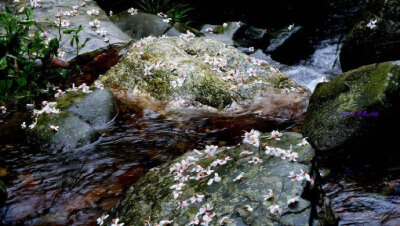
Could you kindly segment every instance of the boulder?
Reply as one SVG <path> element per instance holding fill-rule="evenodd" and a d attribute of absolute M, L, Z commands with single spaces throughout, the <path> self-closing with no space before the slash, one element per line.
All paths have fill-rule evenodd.
<path fill-rule="evenodd" d="M 124 12 L 111 16 L 111 21 L 134 40 L 138 40 L 144 37 L 151 36 L 159 37 L 163 35 L 174 36 L 179 36 L 181 33 L 168 23 L 162 21 L 164 20 L 159 16 L 152 14 L 144 13 L 140 13 L 133 15 L 125 11 Z"/>
<path fill-rule="evenodd" d="M 82 147 L 97 141 L 100 135 L 96 130 L 104 128 L 117 116 L 118 109 L 112 93 L 108 88 L 103 89 L 92 89 L 92 93 L 86 94 L 80 91 L 74 92 L 70 92 L 56 99 L 57 104 L 56 108 L 60 110 L 60 114 L 49 114 L 43 113 L 38 118 L 37 124 L 33 129 L 29 129 L 30 137 L 31 142 L 39 143 L 44 149 L 48 149 L 56 153 L 61 150 L 66 151 Z M 52 125 L 59 126 L 58 131 L 54 131 L 49 127 Z"/>
<path fill-rule="evenodd" d="M 343 71 L 347 71 L 365 65 L 400 59 L 400 42 L 398 41 L 400 38 L 400 2 L 396 0 L 370 0 L 365 2 L 364 0 L 362 20 L 356 24 L 344 40 L 340 55 L 340 61 Z M 373 28 L 368 28 L 367 24 L 376 19 L 376 26 Z"/>
<path fill-rule="evenodd" d="M 92 58 L 104 52 L 111 50 L 119 50 L 127 46 L 131 42 L 131 38 L 128 36 L 112 23 L 105 12 L 100 8 L 98 6 L 95 1 L 86 1 L 84 2 L 77 0 L 66 1 L 50 0 L 43 0 L 38 3 L 42 6 L 34 8 L 34 17 L 44 29 L 48 37 L 52 38 L 59 37 L 58 30 L 49 22 L 47 20 L 55 21 L 59 20 L 55 16 L 61 11 L 67 13 L 73 10 L 72 6 L 78 6 L 75 16 L 62 15 L 62 19 L 69 21 L 70 25 L 66 27 L 62 27 L 61 31 L 68 29 L 77 29 L 79 25 L 82 25 L 83 29 L 79 34 L 79 38 L 82 44 L 87 37 L 91 39 L 79 53 L 80 58 Z M 66 53 L 63 60 L 70 61 L 74 61 L 76 58 L 76 48 L 70 46 L 70 42 L 72 35 L 62 34 L 61 49 Z M 106 30 L 107 34 L 103 37 L 97 34 L 95 29 L 90 26 L 89 23 L 96 19 L 100 22 L 100 29 L 102 28 Z M 29 5 L 29 1 L 20 1 L 17 3 L 13 2 L 12 6 L 18 9 Z M 90 15 L 86 12 L 91 10 L 98 10 L 99 14 L 97 15 Z M 110 42 L 105 42 L 103 38 L 108 38 Z M 81 6 L 83 2 L 85 6 Z"/>
<path fill-rule="evenodd" d="M 245 47 L 252 47 L 256 48 L 265 49 L 269 44 L 270 43 L 269 36 L 266 29 L 262 29 L 247 25 L 243 25 L 234 33 L 233 38 L 234 42 L 236 46 Z"/>
<path fill-rule="evenodd" d="M 207 24 L 202 26 L 202 29 L 200 30 L 206 37 L 210 37 L 215 39 L 225 44 L 230 46 L 234 46 L 235 45 L 235 41 L 233 39 L 234 35 L 240 27 L 235 23 L 237 22 L 226 22 L 227 26 L 225 27 L 222 25 L 213 25 Z M 213 33 L 210 33 L 205 30 L 209 28 L 213 29 Z"/>
<path fill-rule="evenodd" d="M 152 36 L 159 37 L 163 35 L 170 36 L 178 36 L 182 33 L 186 33 L 187 30 L 189 30 L 197 35 L 200 35 L 200 32 L 194 29 L 182 24 L 178 23 L 170 23 L 164 22 L 162 17 L 152 14 L 140 12 L 135 15 L 132 15 L 125 10 L 123 13 L 116 14 L 111 17 L 111 21 L 127 34 L 135 41 L 148 36 Z"/>
<path fill-rule="evenodd" d="M 188 225 L 198 212 L 200 208 L 209 205 L 212 209 L 210 213 L 215 214 L 212 218 L 211 225 L 220 225 L 218 221 L 224 218 L 227 225 L 309 225 L 311 217 L 311 202 L 304 198 L 311 187 L 307 180 L 293 181 L 289 176 L 291 170 L 297 174 L 303 170 L 308 173 L 313 169 L 311 169 L 314 152 L 310 145 L 297 146 L 303 137 L 299 134 L 289 132 L 284 134 L 280 141 L 276 140 L 268 140 L 266 134 L 261 134 L 260 143 L 268 142 L 269 147 L 289 149 L 291 144 L 298 155 L 297 163 L 264 154 L 264 147 L 258 147 L 247 144 L 230 147 L 219 147 L 214 156 L 208 157 L 201 157 L 193 151 L 188 152 L 174 161 L 161 165 L 157 171 L 146 173 L 141 179 L 128 189 L 124 197 L 111 211 L 108 221 L 117 217 L 126 225 L 141 225 L 145 220 L 149 220 L 151 224 L 167 219 L 173 221 L 170 225 Z M 191 166 L 182 172 L 194 177 L 185 182 L 180 195 L 175 200 L 171 186 L 176 185 L 172 168 L 175 163 L 180 163 L 196 161 Z M 200 180 L 195 180 L 197 172 L 191 172 L 196 164 L 204 168 L 209 166 L 217 159 L 228 157 L 233 158 L 225 164 L 212 167 L 213 173 Z M 270 213 L 269 208 L 273 205 L 279 205 L 282 213 L 275 215 Z M 298 203 L 292 207 L 287 205 L 288 200 L 294 197 L 299 197 Z M 192 203 L 190 199 L 195 194 L 205 195 L 200 201 Z M 209 185 L 209 181 L 217 174 L 221 178 L 220 182 L 215 181 Z M 256 164 L 251 163 L 254 156 L 260 158 L 264 162 Z M 180 201 L 187 201 L 189 205 L 182 208 L 178 208 Z M 269 192 L 270 188 L 274 195 L 269 199 L 264 198 Z M 246 150 L 255 153 L 244 156 L 240 153 Z M 234 179 L 243 171 L 243 178 L 234 182 Z M 253 210 L 249 211 L 243 207 L 248 204 Z M 190 160 L 190 158 L 198 158 L 198 160 Z M 203 214 L 199 214 L 200 221 Z"/>
<path fill-rule="evenodd" d="M 381 148 L 381 142 L 376 141 L 384 141 L 386 145 L 393 144 L 397 139 L 395 134 L 386 133 L 387 128 L 398 128 L 400 122 L 398 115 L 400 112 L 400 105 L 398 104 L 400 100 L 400 62 L 396 61 L 364 66 L 340 75 L 336 77 L 327 83 L 319 83 L 311 97 L 305 119 L 302 131 L 312 145 L 317 151 L 317 155 L 322 159 L 328 160 L 333 163 L 336 160 L 342 161 L 348 157 L 355 159 L 369 158 L 375 161 L 382 157 L 384 161 L 388 161 L 387 156 L 388 154 L 392 160 L 398 154 L 390 148 L 386 149 Z M 380 150 L 377 156 L 376 150 Z"/>
<path fill-rule="evenodd" d="M 57 100 L 58 104 L 57 105 L 61 111 L 65 111 L 73 114 L 89 124 L 96 129 L 103 128 L 107 126 L 107 124 L 115 118 L 118 112 L 118 108 L 113 95 L 111 91 L 107 88 L 103 89 L 96 89 L 92 92 L 88 94 L 85 94 L 81 92 L 72 92 L 67 95 L 61 97 Z"/>
<path fill-rule="evenodd" d="M 42 148 L 44 149 L 53 151 L 55 153 L 59 151 L 67 151 L 84 146 L 95 142 L 99 137 L 101 135 L 88 124 L 81 120 L 77 117 L 70 113 L 62 112 L 58 114 L 44 114 L 38 117 L 38 121 L 36 126 L 29 132 L 33 135 L 28 139 L 36 143 L 40 143 Z M 57 132 L 51 130 L 50 125 L 60 126 Z"/>
<path fill-rule="evenodd" d="M 274 41 L 275 41 L 271 47 L 272 53 L 270 52 L 272 59 L 281 63 L 291 65 L 299 63 L 302 60 L 309 58 L 315 51 L 315 43 L 312 36 L 315 34 L 315 31 L 302 28 L 295 27 L 291 32 L 286 34 L 281 32 L 282 36 L 278 35 Z M 275 49 L 272 48 L 275 47 Z"/>
<path fill-rule="evenodd" d="M 298 109 L 306 103 L 310 93 L 308 89 L 299 86 L 288 77 L 262 61 L 249 57 L 232 47 L 208 37 L 191 38 L 183 37 L 173 37 L 155 38 L 149 37 L 134 43 L 120 62 L 100 78 L 101 82 L 112 89 L 113 93 L 125 104 L 134 104 L 144 109 L 150 109 L 164 114 L 171 113 L 192 113 L 208 112 L 228 114 L 237 114 L 258 112 L 267 115 L 279 112 L 290 112 L 294 108 Z M 257 74 L 253 77 L 249 77 L 251 71 Z"/>
<path fill-rule="evenodd" d="M 292 29 L 288 29 L 288 27 L 285 27 L 273 32 L 270 34 L 271 38 L 270 43 L 267 49 L 266 48 L 266 52 L 272 52 L 274 51 L 281 46 L 293 35 L 301 30 L 302 27 L 300 26 L 294 26 L 294 28 Z"/>

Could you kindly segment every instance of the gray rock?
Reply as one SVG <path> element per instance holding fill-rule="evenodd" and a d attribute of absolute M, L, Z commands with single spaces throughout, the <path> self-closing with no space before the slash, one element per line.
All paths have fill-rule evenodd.
<path fill-rule="evenodd" d="M 86 38 L 92 38 L 79 53 L 80 57 L 86 57 L 91 58 L 111 49 L 118 50 L 127 46 L 131 42 L 131 38 L 128 36 L 112 23 L 104 11 L 93 1 L 85 1 L 86 5 L 85 7 L 80 7 L 83 1 L 75 0 L 68 1 L 48 0 L 43 0 L 39 2 L 43 5 L 34 9 L 34 16 L 50 38 L 58 37 L 58 30 L 51 25 L 46 19 L 48 19 L 52 21 L 57 20 L 56 15 L 59 11 L 68 12 L 73 10 L 72 6 L 79 6 L 76 16 L 63 16 L 62 19 L 68 20 L 71 24 L 67 27 L 63 27 L 62 30 L 71 29 L 76 29 L 79 25 L 83 25 L 83 29 L 79 34 L 79 38 L 82 44 Z M 76 49 L 70 46 L 71 35 L 62 34 L 62 41 L 61 50 L 66 52 L 64 60 L 68 61 L 73 61 L 76 57 Z M 104 37 L 102 37 L 96 33 L 96 30 L 90 27 L 89 23 L 96 19 L 100 21 L 100 28 L 104 28 L 107 32 L 106 37 L 110 40 L 108 43 L 104 41 Z M 29 4 L 29 1 L 21 1 L 18 3 L 12 3 L 15 8 L 18 9 Z M 88 15 L 87 10 L 98 10 L 100 15 Z"/>
<path fill-rule="evenodd" d="M 156 15 L 145 13 L 139 13 L 135 15 L 131 15 L 126 11 L 112 16 L 111 21 L 119 27 L 123 31 L 127 34 L 134 40 L 138 40 L 145 37 L 152 35 L 152 36 L 159 37 L 163 35 L 172 36 L 179 36 L 180 32 L 168 23 L 164 22 L 162 18 Z"/>
<path fill-rule="evenodd" d="M 38 121 L 36 127 L 29 131 L 31 135 L 28 139 L 32 142 L 39 143 L 43 149 L 52 151 L 54 153 L 61 151 L 67 151 L 85 146 L 94 142 L 99 138 L 100 134 L 95 130 L 88 124 L 81 120 L 73 114 L 65 112 L 62 112 L 58 114 L 49 114 L 51 115 L 43 114 L 38 117 Z M 58 132 L 53 132 L 50 127 L 50 125 L 54 125 L 59 126 Z"/>
<path fill-rule="evenodd" d="M 234 33 L 233 38 L 234 41 L 236 46 L 245 47 L 252 47 L 257 48 L 264 49 L 269 45 L 270 39 L 266 29 L 262 29 L 247 25 L 243 25 Z"/>
<path fill-rule="evenodd" d="M 108 220 L 118 217 L 125 225 L 138 225 L 149 219 L 152 224 L 166 219 L 174 221 L 171 225 L 188 225 L 198 212 L 200 207 L 204 207 L 207 203 L 213 208 L 211 212 L 215 215 L 210 225 L 219 225 L 218 221 L 224 216 L 229 225 L 308 225 L 311 215 L 311 204 L 308 200 L 301 198 L 295 207 L 289 207 L 286 202 L 293 196 L 301 196 L 309 189 L 307 180 L 293 181 L 288 177 L 291 170 L 298 174 L 302 170 L 311 172 L 311 161 L 314 155 L 314 151 L 310 145 L 302 146 L 295 146 L 301 141 L 302 135 L 295 133 L 285 133 L 280 141 L 266 139 L 266 135 L 262 134 L 261 143 L 268 142 L 269 146 L 289 149 L 291 144 L 299 155 L 297 163 L 266 155 L 262 149 L 254 146 L 240 145 L 233 147 L 220 147 L 214 157 L 202 157 L 195 163 L 205 168 L 210 165 L 214 160 L 229 156 L 234 159 L 229 161 L 225 165 L 213 167 L 214 173 L 202 180 L 189 179 L 183 188 L 182 193 L 178 199 L 174 199 L 173 190 L 169 187 L 175 184 L 174 177 L 169 168 L 174 164 L 190 157 L 199 157 L 195 152 L 191 151 L 171 163 L 164 164 L 155 172 L 149 172 L 131 187 L 126 193 L 124 197 L 111 212 Z M 281 215 L 271 215 L 268 208 L 272 205 L 279 205 L 282 210 Z M 189 199 L 196 193 L 205 195 L 204 199 L 200 202 L 191 203 Z M 207 186 L 207 182 L 213 177 L 217 172 L 222 180 Z M 268 189 L 272 189 L 275 198 L 265 201 L 263 196 L 268 193 Z M 180 200 L 185 200 L 190 203 L 188 207 L 177 209 Z M 254 156 L 262 159 L 263 163 L 255 164 L 249 163 Z M 249 150 L 255 153 L 244 158 L 240 153 L 245 150 Z M 243 179 L 235 182 L 233 181 L 241 172 L 245 173 Z M 244 205 L 250 205 L 254 210 L 250 212 L 243 209 Z M 194 166 L 190 166 L 186 171 L 190 176 L 195 176 L 196 172 L 189 173 Z"/>
<path fill-rule="evenodd" d="M 271 36 L 270 44 L 266 50 L 267 52 L 271 52 L 275 51 L 278 48 L 285 43 L 286 40 L 290 38 L 293 34 L 297 33 L 302 27 L 300 26 L 296 26 L 291 30 L 289 30 L 288 27 L 285 27 L 277 31 L 273 32 L 269 35 Z"/>
<path fill-rule="evenodd" d="M 100 135 L 96 130 L 104 128 L 116 117 L 118 110 L 113 95 L 109 89 L 92 89 L 93 93 L 85 94 L 79 91 L 75 92 L 70 92 L 56 99 L 57 104 L 56 108 L 60 109 L 61 113 L 57 114 L 48 114 L 44 113 L 39 116 L 36 127 L 29 131 L 32 136 L 30 138 L 31 141 L 40 143 L 43 148 L 56 152 L 62 150 L 66 151 L 82 147 L 97 141 Z M 50 125 L 59 126 L 57 133 L 51 130 Z"/>
<path fill-rule="evenodd" d="M 302 131 L 314 148 L 319 152 L 318 156 L 331 162 L 335 160 L 343 161 L 348 156 L 352 156 L 360 162 L 360 159 L 369 157 L 376 161 L 382 156 L 385 160 L 384 153 L 389 154 L 390 159 L 394 159 L 395 152 L 390 148 L 380 150 L 381 142 L 376 142 L 382 140 L 387 144 L 396 142 L 396 135 L 392 135 L 384 132 L 387 128 L 398 128 L 400 122 L 398 115 L 400 112 L 400 108 L 398 104 L 400 100 L 400 62 L 389 62 L 373 65 L 364 66 L 337 76 L 328 83 L 322 83 L 318 84 L 311 98 L 304 122 Z M 375 155 L 378 147 L 380 151 L 380 155 Z M 344 115 L 340 113 L 345 111 L 348 115 Z"/>
<path fill-rule="evenodd" d="M 107 87 L 103 89 L 96 89 L 91 93 L 85 95 L 79 92 L 66 95 L 57 100 L 60 110 L 72 113 L 79 117 L 81 119 L 89 124 L 96 129 L 103 128 L 107 126 L 107 124 L 115 118 L 118 112 L 118 108 L 112 93 Z"/>
<path fill-rule="evenodd" d="M 236 114 L 260 112 L 267 114 L 276 113 L 278 109 L 283 109 L 304 102 L 310 94 L 309 90 L 299 86 L 283 73 L 276 71 L 264 62 L 258 62 L 232 47 L 211 38 L 205 37 L 185 39 L 178 37 L 168 37 L 164 38 L 145 39 L 133 44 L 123 59 L 100 78 L 104 85 L 111 88 L 114 94 L 125 104 L 135 104 L 144 109 L 150 109 L 164 114 L 171 113 L 183 114 L 188 113 L 210 112 L 226 114 Z M 173 82 L 178 80 L 178 75 L 187 75 L 181 86 L 173 86 Z M 235 69 L 239 71 L 236 75 L 244 80 L 233 80 L 231 74 Z M 219 62 L 219 66 L 205 61 L 210 57 Z M 248 72 L 251 68 L 256 71 L 257 77 L 250 77 Z M 152 67 L 151 74 L 145 75 L 145 67 Z M 287 92 L 291 87 L 296 88 L 299 92 Z M 155 62 L 163 63 L 154 67 Z"/>

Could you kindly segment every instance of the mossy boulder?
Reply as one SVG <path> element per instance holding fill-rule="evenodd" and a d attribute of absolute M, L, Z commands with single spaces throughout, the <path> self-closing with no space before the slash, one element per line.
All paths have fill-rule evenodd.
<path fill-rule="evenodd" d="M 113 95 L 110 89 L 106 88 L 102 89 L 94 89 L 90 94 L 85 94 L 81 92 L 72 92 L 57 99 L 57 105 L 61 111 L 65 111 L 73 114 L 89 124 L 96 129 L 103 128 L 107 126 L 107 124 L 115 118 L 118 112 L 118 107 L 116 103 Z"/>
<path fill-rule="evenodd" d="M 42 148 L 56 152 L 61 150 L 66 151 L 82 147 L 97 141 L 100 135 L 97 130 L 105 127 L 116 117 L 118 110 L 113 95 L 109 89 L 98 89 L 93 88 L 91 93 L 87 94 L 80 91 L 67 93 L 61 97 L 56 99 L 57 104 L 56 108 L 60 109 L 60 114 L 48 114 L 44 113 L 39 116 L 36 127 L 29 131 L 32 136 L 29 138 L 32 142 L 36 142 L 40 143 Z M 59 126 L 58 131 L 52 131 L 50 125 Z"/>
<path fill-rule="evenodd" d="M 3 181 L 0 180 L 0 207 L 4 204 L 7 198 L 7 188 Z"/>
<path fill-rule="evenodd" d="M 336 77 L 327 83 L 322 83 L 318 84 L 310 100 L 302 131 L 312 145 L 317 151 L 318 156 L 324 159 L 328 159 L 332 162 L 345 159 L 345 157 L 352 156 L 357 159 L 367 157 L 376 159 L 388 152 L 391 157 L 397 152 L 389 148 L 385 149 L 380 148 L 381 142 L 376 141 L 384 141 L 387 145 L 397 140 L 394 135 L 385 132 L 390 128 L 398 128 L 400 121 L 398 116 L 400 112 L 400 62 L 396 61 L 364 66 L 340 75 Z M 376 155 L 376 150 L 380 150 L 378 155 Z"/>
<path fill-rule="evenodd" d="M 299 134 L 289 132 L 284 134 L 281 140 L 268 140 L 266 134 L 261 135 L 261 143 L 268 142 L 268 146 L 289 149 L 291 144 L 299 156 L 296 162 L 291 162 L 264 154 L 263 147 L 259 147 L 244 145 L 239 145 L 232 147 L 220 147 L 213 158 L 200 157 L 193 151 L 188 152 L 171 163 L 162 164 L 156 172 L 149 172 L 131 187 L 127 191 L 122 200 L 112 210 L 108 220 L 118 217 L 126 225 L 140 225 L 145 220 L 150 220 L 152 224 L 166 219 L 173 220 L 172 225 L 188 225 L 198 212 L 200 207 L 204 207 L 208 203 L 212 208 L 213 218 L 210 225 L 219 225 L 218 221 L 224 217 L 228 225 L 309 225 L 311 214 L 311 202 L 303 198 L 310 189 L 310 183 L 305 180 L 301 181 L 292 181 L 289 177 L 290 171 L 297 173 L 304 169 L 308 174 L 311 170 L 314 151 L 310 145 L 302 146 L 297 146 L 303 137 Z M 194 163 L 206 169 L 214 160 L 229 156 L 233 158 L 224 165 L 212 167 L 214 173 L 201 180 L 190 179 L 186 182 L 178 199 L 174 199 L 173 190 L 169 187 L 175 184 L 173 173 L 170 172 L 170 167 L 177 163 L 192 157 L 200 159 Z M 281 215 L 271 215 L 268 208 L 272 205 L 279 205 L 282 211 Z M 287 202 L 292 196 L 301 196 L 298 203 L 293 207 L 288 207 Z M 191 203 L 189 199 L 195 194 L 204 194 L 204 199 L 200 202 Z M 208 181 L 215 176 L 217 172 L 222 181 L 208 185 Z M 179 209 L 178 206 L 181 199 L 190 202 L 189 206 Z M 264 161 L 258 164 L 249 163 L 253 157 L 258 157 Z M 274 194 L 274 198 L 265 200 L 263 196 L 269 193 L 270 188 Z M 251 212 L 241 208 L 246 205 L 250 205 L 255 210 Z M 233 181 L 242 171 L 244 173 L 243 180 Z M 247 156 L 241 154 L 245 149 L 255 153 Z M 194 166 L 192 165 L 185 171 L 191 176 L 196 174 L 195 172 L 189 173 Z"/>
<path fill-rule="evenodd" d="M 363 9 L 362 20 L 355 25 L 346 38 L 341 49 L 340 57 L 340 61 L 343 71 L 347 71 L 365 65 L 400 59 L 400 31 L 400 2 L 396 0 L 370 0 L 368 1 L 364 1 L 362 11 Z M 366 26 L 371 20 L 376 20 L 376 27 L 372 29 Z"/>
<path fill-rule="evenodd" d="M 71 16 L 63 15 L 62 19 L 69 21 L 70 25 L 66 27 L 62 27 L 61 31 L 68 29 L 77 29 L 79 25 L 82 25 L 83 29 L 79 34 L 79 38 L 82 44 L 87 37 L 91 39 L 79 53 L 79 58 L 81 59 L 92 58 L 104 52 L 111 51 L 111 50 L 118 51 L 128 45 L 132 41 L 130 37 L 120 30 L 117 26 L 112 23 L 106 13 L 99 7 L 95 1 L 85 1 L 85 7 L 81 6 L 83 2 L 79 0 L 64 1 L 50 0 L 40 0 L 41 7 L 34 8 L 34 18 L 39 22 L 49 38 L 59 38 L 58 30 L 48 20 L 52 21 L 57 20 L 56 15 L 61 11 L 65 13 L 73 11 L 73 6 L 78 6 L 75 16 Z M 61 43 L 65 43 L 59 48 L 66 53 L 64 58 L 61 59 L 68 61 L 73 61 L 77 59 L 75 46 L 71 47 L 69 43 L 72 37 L 70 34 L 62 34 L 62 39 Z M 88 24 L 96 18 L 100 23 L 100 28 L 106 29 L 107 33 L 104 38 L 97 34 L 95 29 L 94 29 Z M 20 8 L 30 6 L 29 1 L 20 1 L 18 2 L 13 2 L 11 6 L 19 10 Z M 91 10 L 98 10 L 99 14 L 97 15 L 90 15 L 86 12 Z M 109 39 L 109 43 L 104 41 L 105 37 Z"/>
<path fill-rule="evenodd" d="M 30 139 L 35 142 L 40 142 L 42 148 L 50 150 L 56 152 L 61 150 L 66 151 L 84 146 L 94 142 L 100 137 L 99 133 L 95 130 L 88 124 L 81 120 L 73 114 L 65 112 L 62 112 L 58 114 L 49 114 L 51 115 L 44 114 L 39 116 L 37 124 L 35 128 L 30 131 L 33 135 Z M 50 125 L 60 126 L 57 132 L 51 130 Z"/>
<path fill-rule="evenodd" d="M 144 109 L 150 109 L 165 114 L 172 112 L 179 113 L 192 112 L 221 112 L 225 114 L 243 112 L 265 111 L 269 114 L 292 104 L 301 103 L 309 97 L 310 93 L 308 89 L 299 86 L 288 77 L 265 63 L 249 57 L 236 49 L 214 39 L 206 37 L 192 38 L 171 37 L 155 38 L 149 37 L 134 43 L 120 62 L 100 78 L 101 82 L 112 89 L 113 93 L 125 104 L 135 104 Z M 245 82 L 239 82 L 229 78 L 229 74 L 236 69 L 238 73 L 237 76 L 244 78 Z M 180 86 L 174 86 L 183 74 L 185 78 Z M 256 71 L 257 77 L 249 77 L 249 70 Z M 291 88 L 295 89 L 299 92 L 287 92 Z M 151 68 L 149 73 L 145 73 L 146 68 Z"/>

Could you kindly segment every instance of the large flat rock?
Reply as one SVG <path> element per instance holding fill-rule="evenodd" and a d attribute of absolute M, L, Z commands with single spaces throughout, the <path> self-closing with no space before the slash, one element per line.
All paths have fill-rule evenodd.
<path fill-rule="evenodd" d="M 73 6 L 78 6 L 77 11 L 75 16 L 69 16 L 65 15 L 61 18 L 69 21 L 70 25 L 61 29 L 76 29 L 79 25 L 83 25 L 83 29 L 79 34 L 79 39 L 82 44 L 87 37 L 91 39 L 79 53 L 82 56 L 93 57 L 111 49 L 120 49 L 126 46 L 131 42 L 131 38 L 127 35 L 111 22 L 106 13 L 97 5 L 95 1 L 83 1 L 73 0 L 69 1 L 57 0 L 41 0 L 41 7 L 34 8 L 34 17 L 44 29 L 50 38 L 59 37 L 58 30 L 55 28 L 46 20 L 57 21 L 56 15 L 61 11 L 66 12 L 73 11 Z M 70 46 L 71 35 L 62 34 L 61 50 L 66 52 L 64 59 L 68 61 L 73 61 L 76 57 L 76 49 Z M 97 34 L 95 29 L 90 26 L 89 23 L 96 19 L 100 22 L 100 28 L 106 29 L 107 33 L 104 37 Z M 14 2 L 12 6 L 18 9 L 29 5 L 29 1 L 21 1 L 18 4 Z M 90 15 L 86 12 L 92 10 L 98 10 L 99 15 Z M 105 37 L 109 39 L 109 43 L 104 41 Z M 85 2 L 85 6 L 80 6 Z"/>
<path fill-rule="evenodd" d="M 311 205 L 309 201 L 300 197 L 297 205 L 289 208 L 287 201 L 293 197 L 302 196 L 309 189 L 307 180 L 293 181 L 289 176 L 291 170 L 297 174 L 303 170 L 309 174 L 311 170 L 314 151 L 310 145 L 296 146 L 303 139 L 300 134 L 288 132 L 284 134 L 280 141 L 276 140 L 268 140 L 266 134 L 262 134 L 260 143 L 268 142 L 269 147 L 277 147 L 288 150 L 292 144 L 294 151 L 298 153 L 297 163 L 288 160 L 270 156 L 264 153 L 264 147 L 249 146 L 249 144 L 230 147 L 220 147 L 212 157 L 200 156 L 193 151 L 187 153 L 173 162 L 164 164 L 156 172 L 149 172 L 130 188 L 122 199 L 111 213 L 109 219 L 118 218 L 126 225 L 138 225 L 149 219 L 152 224 L 166 219 L 173 220 L 172 225 L 188 225 L 198 212 L 200 208 L 208 204 L 213 208 L 211 212 L 215 215 L 209 225 L 219 225 L 218 221 L 224 217 L 227 225 L 308 225 L 311 217 Z M 190 158 L 196 158 L 200 159 L 181 173 L 196 177 L 197 172 L 191 172 L 196 164 L 206 169 L 214 160 L 229 156 L 233 158 L 223 165 L 211 166 L 213 173 L 201 180 L 191 179 L 185 182 L 180 196 L 174 199 L 172 185 L 176 184 L 173 173 L 170 169 L 176 163 L 181 163 L 185 160 L 191 162 Z M 188 200 L 196 194 L 204 194 L 203 201 L 192 203 Z M 281 209 L 281 214 L 273 215 L 268 208 L 273 205 L 279 205 Z M 216 172 L 222 180 L 208 185 L 209 180 L 214 178 Z M 274 194 L 274 198 L 265 200 L 264 195 L 268 194 L 270 188 Z M 189 201 L 189 206 L 178 208 L 180 201 Z M 264 161 L 257 164 L 250 163 L 255 156 Z M 244 176 L 241 180 L 233 181 L 242 171 Z M 246 211 L 242 206 L 250 205 L 254 211 Z M 254 153 L 246 156 L 240 153 L 247 150 Z"/>

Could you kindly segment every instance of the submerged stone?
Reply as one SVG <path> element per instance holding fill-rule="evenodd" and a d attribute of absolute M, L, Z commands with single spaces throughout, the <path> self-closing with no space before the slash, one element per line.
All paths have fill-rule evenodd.
<path fill-rule="evenodd" d="M 126 225 L 138 225 L 149 219 L 152 224 L 166 219 L 174 221 L 171 225 L 188 225 L 198 212 L 200 208 L 208 205 L 213 209 L 209 212 L 216 215 L 212 217 L 211 225 L 219 225 L 218 221 L 224 217 L 228 225 L 308 225 L 311 217 L 311 202 L 303 198 L 310 188 L 310 184 L 306 180 L 294 181 L 289 177 L 291 171 L 298 175 L 303 170 L 310 174 L 314 152 L 310 145 L 297 146 L 303 137 L 299 134 L 289 132 L 284 134 L 280 141 L 266 139 L 267 135 L 262 133 L 260 143 L 267 142 L 269 146 L 288 150 L 292 144 L 294 151 L 298 153 L 297 162 L 292 162 L 276 157 L 272 157 L 264 153 L 264 148 L 245 145 L 240 145 L 232 147 L 220 147 L 213 157 L 201 157 L 192 150 L 172 162 L 164 164 L 154 172 L 149 172 L 144 176 L 127 191 L 124 197 L 111 212 L 109 219 L 118 218 Z M 195 164 L 203 167 L 204 169 L 217 159 L 221 159 L 228 156 L 232 158 L 226 164 L 212 167 L 213 173 L 200 180 L 190 179 L 186 181 L 178 198 L 174 200 L 173 191 L 170 187 L 175 184 L 174 176 L 169 169 L 177 162 L 187 161 L 191 158 L 200 158 Z M 189 200 L 195 193 L 204 195 L 202 201 L 193 203 Z M 279 205 L 282 212 L 276 215 L 270 213 L 269 208 L 273 205 Z M 297 204 L 293 206 L 288 206 L 287 201 L 292 198 L 299 196 Z M 216 172 L 222 180 L 208 185 L 209 180 L 214 178 Z M 183 172 L 196 178 L 197 172 L 191 172 L 193 165 Z M 258 157 L 264 162 L 256 164 L 250 163 L 253 157 Z M 189 202 L 188 207 L 178 208 L 180 200 Z M 269 189 L 273 191 L 273 197 L 267 200 L 263 197 L 268 194 Z M 241 180 L 233 181 L 242 171 L 244 176 Z M 248 211 L 242 208 L 246 205 L 250 205 L 254 211 Z M 254 153 L 246 156 L 240 153 L 246 150 Z"/>

